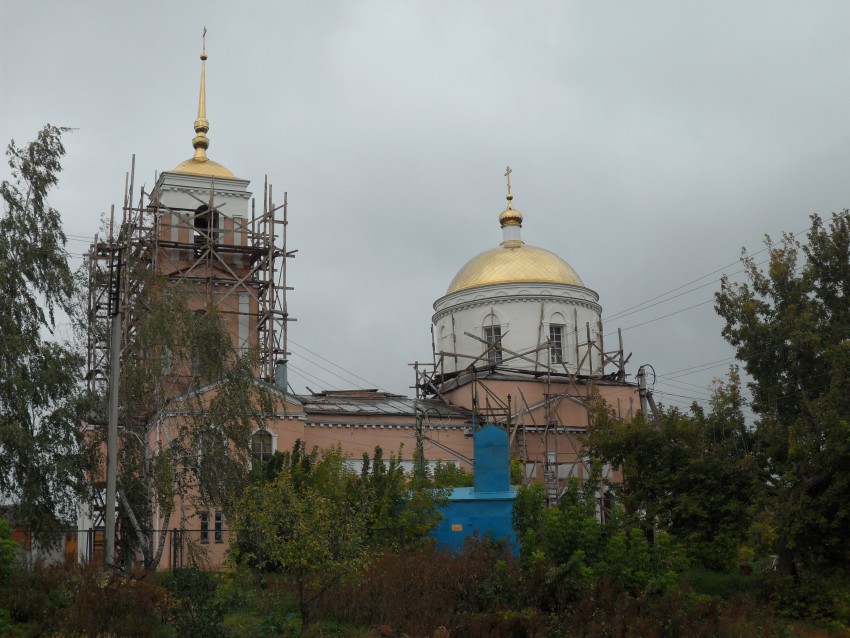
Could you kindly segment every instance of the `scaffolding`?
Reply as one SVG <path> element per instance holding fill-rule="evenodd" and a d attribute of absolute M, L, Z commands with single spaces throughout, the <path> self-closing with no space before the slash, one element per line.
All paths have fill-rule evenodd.
<path fill-rule="evenodd" d="M 122 310 L 121 349 L 123 354 L 132 339 L 138 321 L 137 302 L 143 290 L 146 274 L 155 272 L 175 284 L 186 284 L 191 296 L 200 298 L 202 307 L 207 308 L 215 304 L 223 315 L 236 315 L 236 321 L 246 322 L 251 332 L 256 331 L 260 379 L 274 382 L 276 364 L 287 359 L 287 323 L 293 320 L 287 310 L 287 259 L 294 257 L 296 251 L 287 251 L 288 202 L 286 192 L 280 205 L 275 203 L 272 186 L 264 179 L 261 211 L 256 211 L 256 201 L 251 199 L 250 218 L 244 226 L 225 234 L 221 221 L 216 180 L 211 178 L 204 200 L 190 193 L 199 203 L 198 208 L 177 208 L 164 205 L 156 188 L 150 193 L 135 185 L 135 159 L 133 155 L 130 172 L 126 173 L 123 204 L 117 219 L 114 205 L 111 209 L 108 224 L 96 235 L 88 251 L 87 380 L 90 389 L 105 396 L 109 375 L 110 349 L 110 319 Z M 248 307 L 238 304 L 223 304 L 230 296 L 242 294 L 256 301 Z"/>
<path fill-rule="evenodd" d="M 432 329 L 432 362 L 413 364 L 417 399 L 437 399 L 449 404 L 452 390 L 468 386 L 474 427 L 478 424 L 493 423 L 506 429 L 509 436 L 509 448 L 524 463 L 526 484 L 541 474 L 546 488 L 547 504 L 555 507 L 572 477 L 579 477 L 579 467 L 585 477 L 589 470 L 579 441 L 592 425 L 592 402 L 595 390 L 605 386 L 617 386 L 637 389 L 637 385 L 626 381 L 626 366 L 632 355 L 624 355 L 622 333 L 618 329 L 618 346 L 615 350 L 605 351 L 601 321 L 598 326 L 597 339 L 592 338 L 589 324 L 585 325 L 586 341 L 579 343 L 579 329 L 575 329 L 575 365 L 569 365 L 544 334 L 541 312 L 537 346 L 521 351 L 508 350 L 500 341 L 493 342 L 468 332 L 463 334 L 482 344 L 482 351 L 477 355 L 437 350 Z M 585 416 L 584 423 L 562 423 L 560 407 L 566 401 L 580 406 Z M 530 404 L 523 389 L 530 383 L 542 385 L 542 399 Z M 620 417 L 630 418 L 634 413 L 634 404 L 622 405 L 615 407 Z M 506 383 L 516 383 L 516 394 L 503 392 Z M 604 495 L 600 493 L 600 512 L 604 512 Z M 467 362 L 463 368 L 456 365 L 461 360 Z M 565 464 L 564 458 L 573 459 Z"/>

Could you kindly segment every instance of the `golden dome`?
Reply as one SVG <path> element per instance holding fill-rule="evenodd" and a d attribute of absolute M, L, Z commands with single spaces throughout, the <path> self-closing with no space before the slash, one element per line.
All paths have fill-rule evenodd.
<path fill-rule="evenodd" d="M 527 245 L 520 241 L 507 241 L 498 247 L 479 254 L 464 265 L 452 281 L 446 294 L 488 285 L 512 283 L 539 283 L 584 286 L 583 282 L 573 268 L 562 259 L 548 250 Z"/>
<path fill-rule="evenodd" d="M 193 157 L 179 164 L 172 172 L 188 174 L 209 177 L 235 178 L 234 174 L 224 166 L 214 161 L 207 159 L 200 161 Z"/>

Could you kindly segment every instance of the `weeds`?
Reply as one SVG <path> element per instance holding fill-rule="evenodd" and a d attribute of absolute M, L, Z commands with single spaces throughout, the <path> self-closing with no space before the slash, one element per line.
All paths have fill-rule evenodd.
<path fill-rule="evenodd" d="M 621 580 L 607 577 L 592 583 L 573 601 L 555 614 L 540 609 L 536 583 L 502 545 L 484 540 L 471 543 L 459 554 L 450 554 L 431 545 L 398 552 L 387 550 L 375 558 L 356 580 L 335 586 L 316 608 L 315 622 L 302 626 L 293 581 L 283 574 L 257 574 L 243 567 L 219 574 L 190 569 L 157 576 L 149 574 L 125 579 L 92 566 L 69 569 L 40 567 L 14 571 L 0 590 L 0 635 L 21 638 L 33 636 L 132 636 L 156 638 L 214 636 L 234 638 L 411 636 L 569 638 L 708 638 L 733 636 L 745 638 L 850 638 L 844 620 L 849 590 L 839 576 L 792 590 L 769 573 L 746 576 L 694 571 L 676 587 L 652 594 L 628 589 Z M 779 609 L 806 620 L 782 618 Z"/>

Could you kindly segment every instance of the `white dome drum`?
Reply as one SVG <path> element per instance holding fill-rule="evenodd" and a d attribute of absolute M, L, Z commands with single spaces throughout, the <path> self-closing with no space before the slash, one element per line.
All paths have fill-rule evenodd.
<path fill-rule="evenodd" d="M 593 375 L 601 370 L 601 355 L 599 347 L 588 347 L 588 341 L 599 343 L 601 327 L 601 309 L 597 293 L 586 287 L 576 271 L 565 261 L 550 251 L 525 244 L 520 236 L 523 215 L 511 206 L 512 196 L 508 193 L 508 206 L 499 217 L 504 237 L 499 247 L 480 253 L 465 264 L 453 279 L 445 295 L 435 302 L 433 318 L 435 353 L 440 363 L 438 373 L 451 374 L 474 366 L 476 370 L 492 369 L 504 373 L 512 370 Z"/>

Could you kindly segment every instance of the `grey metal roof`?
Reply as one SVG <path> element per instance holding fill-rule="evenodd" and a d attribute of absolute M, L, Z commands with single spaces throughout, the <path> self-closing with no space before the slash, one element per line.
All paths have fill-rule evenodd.
<path fill-rule="evenodd" d="M 345 391 L 327 391 L 299 397 L 307 414 L 325 414 L 340 413 L 362 415 L 390 415 L 414 417 L 421 414 L 434 418 L 452 418 L 465 419 L 469 417 L 469 412 L 463 409 L 449 406 L 441 401 L 433 400 L 420 400 L 376 390 L 347 390 Z"/>

